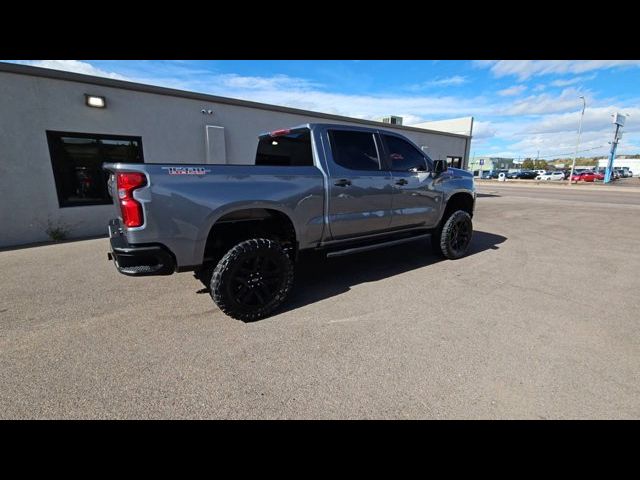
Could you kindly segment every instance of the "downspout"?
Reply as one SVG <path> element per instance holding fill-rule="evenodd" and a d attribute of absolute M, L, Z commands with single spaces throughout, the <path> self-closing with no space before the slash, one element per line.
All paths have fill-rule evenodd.
<path fill-rule="evenodd" d="M 463 160 L 462 170 L 468 170 L 469 166 L 470 149 L 471 145 L 473 129 L 474 118 L 473 115 L 471 118 L 471 122 L 469 131 L 469 135 L 466 141 L 465 156 Z"/>

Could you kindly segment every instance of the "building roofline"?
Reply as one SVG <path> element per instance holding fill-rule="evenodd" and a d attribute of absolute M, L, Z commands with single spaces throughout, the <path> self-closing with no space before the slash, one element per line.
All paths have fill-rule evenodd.
<path fill-rule="evenodd" d="M 430 133 L 465 139 L 471 138 L 471 136 L 441 131 L 385 123 L 376 121 L 360 119 L 332 114 L 243 100 L 170 88 L 132 82 L 65 71 L 4 62 L 0 62 L 0 72 L 34 76 L 122 89 L 147 93 L 192 99 L 251 108 L 295 114 L 312 116 L 332 120 L 346 121 L 354 123 L 359 123 L 364 125 L 424 133 Z"/>

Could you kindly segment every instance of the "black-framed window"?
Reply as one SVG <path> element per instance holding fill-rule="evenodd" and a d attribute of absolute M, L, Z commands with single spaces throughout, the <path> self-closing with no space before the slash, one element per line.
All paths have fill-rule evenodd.
<path fill-rule="evenodd" d="M 448 166 L 455 168 L 462 168 L 462 157 L 458 156 L 447 156 L 447 162 Z"/>
<path fill-rule="evenodd" d="M 380 170 L 380 163 L 373 133 L 347 130 L 330 130 L 329 133 L 334 162 L 343 167 L 352 170 L 370 171 L 375 170 Z"/>
<path fill-rule="evenodd" d="M 52 165 L 60 207 L 111 204 L 112 200 L 107 189 L 108 173 L 102 169 L 103 163 L 144 163 L 141 137 L 53 131 L 46 131 Z"/>
<path fill-rule="evenodd" d="M 396 136 L 383 134 L 382 136 L 384 140 L 389 159 L 390 168 L 394 171 L 409 171 L 413 170 L 422 171 L 427 171 L 427 162 L 423 154 L 408 142 Z"/>
<path fill-rule="evenodd" d="M 293 131 L 288 134 L 276 136 L 265 135 L 259 139 L 255 162 L 255 165 L 262 166 L 314 166 L 312 152 L 310 131 L 307 127 L 303 129 Z"/>

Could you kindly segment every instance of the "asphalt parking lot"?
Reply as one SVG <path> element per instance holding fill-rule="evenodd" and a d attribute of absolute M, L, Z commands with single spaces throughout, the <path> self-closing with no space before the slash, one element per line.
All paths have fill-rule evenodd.
<path fill-rule="evenodd" d="M 503 185 L 479 184 L 471 255 L 456 261 L 438 261 L 422 242 L 324 261 L 309 257 L 300 265 L 295 293 L 283 312 L 260 322 L 244 323 L 222 315 L 191 273 L 163 277 L 133 278 L 120 275 L 106 259 L 108 239 L 87 240 L 0 252 L 0 418 L 534 418 L 640 418 L 640 190 Z"/>

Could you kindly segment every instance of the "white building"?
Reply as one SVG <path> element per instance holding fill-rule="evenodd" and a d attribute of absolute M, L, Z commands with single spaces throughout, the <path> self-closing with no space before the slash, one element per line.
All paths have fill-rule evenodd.
<path fill-rule="evenodd" d="M 424 122 L 412 125 L 414 127 L 424 129 L 451 133 L 465 136 L 471 138 L 473 134 L 473 128 L 474 118 L 471 116 L 459 118 Z M 463 156 L 454 156 L 448 155 L 446 158 L 448 165 L 457 168 L 468 169 L 468 161 L 471 143 L 470 141 Z"/>
<path fill-rule="evenodd" d="M 482 172 L 488 172 L 496 170 L 514 170 L 517 166 L 513 158 L 493 157 L 475 157 L 469 160 L 468 165 L 468 170 L 472 172 L 477 176 Z"/>
<path fill-rule="evenodd" d="M 633 176 L 640 176 L 640 159 L 631 159 L 624 156 L 617 156 L 614 160 L 613 168 L 622 168 L 626 167 L 633 172 Z M 598 167 L 606 168 L 608 162 L 608 158 L 604 158 L 602 159 L 598 159 Z"/>
<path fill-rule="evenodd" d="M 66 230 L 69 239 L 105 234 L 108 219 L 114 216 L 114 208 L 106 188 L 106 175 L 101 169 L 103 162 L 253 164 L 258 134 L 310 122 L 319 122 L 373 126 L 399 132 L 424 148 L 433 159 L 449 159 L 456 166 L 466 168 L 472 133 L 453 133 L 445 129 L 403 126 L 258 103 L 29 66 L 0 63 L 0 191 L 2 195 L 0 206 L 0 247 L 50 240 L 52 227 Z M 105 104 L 100 109 L 90 103 L 93 96 Z"/>

